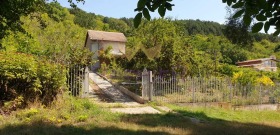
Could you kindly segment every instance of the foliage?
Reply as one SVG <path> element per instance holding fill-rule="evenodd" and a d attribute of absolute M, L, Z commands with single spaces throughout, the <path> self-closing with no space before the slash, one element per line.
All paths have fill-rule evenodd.
<path fill-rule="evenodd" d="M 224 64 L 220 66 L 219 65 L 218 72 L 223 75 L 232 77 L 234 74 L 235 73 L 239 71 L 239 68 L 234 65 Z"/>
<path fill-rule="evenodd" d="M 238 10 L 234 15 L 233 17 L 235 18 L 243 16 L 243 20 L 246 25 L 249 26 L 254 18 L 258 22 L 253 25 L 252 30 L 254 32 L 258 32 L 263 28 L 265 29 L 266 34 L 271 26 L 275 26 L 276 32 L 275 30 L 274 35 L 279 35 L 280 31 L 280 28 L 278 15 L 280 11 L 278 10 L 279 4 L 280 4 L 278 0 L 259 0 L 255 1 L 249 0 L 223 0 L 223 3 L 227 3 L 228 6 L 232 6 L 230 7 Z"/>
<path fill-rule="evenodd" d="M 135 34 L 131 40 L 133 44 L 129 43 L 128 42 L 127 50 L 131 50 L 130 54 L 135 56 L 128 62 L 132 64 L 128 64 L 130 65 L 135 65 L 131 68 L 136 69 L 141 69 L 141 70 L 145 67 L 147 67 L 151 69 L 160 69 L 158 68 L 167 69 L 171 69 L 172 65 L 172 61 L 175 43 L 175 39 L 177 38 L 176 34 L 176 30 L 174 24 L 169 20 L 160 19 L 158 20 L 154 20 L 149 22 L 145 22 L 144 24 L 140 26 L 140 28 L 136 30 Z"/>
<path fill-rule="evenodd" d="M 35 11 L 42 9 L 44 2 L 44 0 L 1 0 L 0 17 L 0 39 L 1 39 L 9 32 L 8 30 L 16 31 L 18 30 L 23 31 L 21 26 L 20 23 L 21 22 L 20 19 L 21 16 L 27 15 Z M 0 47 L 1 49 L 1 44 Z"/>
<path fill-rule="evenodd" d="M 234 14 L 233 18 L 241 17 L 242 15 L 243 22 L 248 26 L 251 24 L 253 19 L 256 19 L 258 22 L 254 24 L 252 28 L 252 32 L 259 32 L 263 27 L 266 33 L 269 30 L 270 26 L 275 26 L 276 32 L 275 30 L 274 35 L 279 35 L 280 31 L 280 26 L 278 22 L 279 20 L 278 15 L 280 11 L 278 9 L 280 3 L 276 0 L 259 0 L 255 1 L 249 0 L 222 0 L 223 3 L 227 3 L 227 5 L 234 9 L 235 9 L 239 10 Z M 155 0 L 138 0 L 137 7 L 134 11 L 138 11 L 134 19 L 134 23 L 135 27 L 138 27 L 141 21 L 143 15 L 147 20 L 150 20 L 150 16 L 149 11 L 153 12 L 157 9 L 158 10 L 158 14 L 162 17 L 166 16 L 165 15 L 166 10 L 167 10 L 171 11 L 174 4 L 170 3 L 174 0 L 163 0 L 159 1 Z"/>
<path fill-rule="evenodd" d="M 83 43 L 80 39 L 84 39 L 84 35 L 86 30 L 73 23 L 74 16 L 70 14 L 68 10 L 59 10 L 63 8 L 55 4 L 52 4 L 48 6 L 53 8 L 54 12 L 59 15 L 51 14 L 51 16 L 58 16 L 59 20 L 55 21 L 46 13 L 35 13 L 28 16 L 21 17 L 21 21 L 23 22 L 22 26 L 25 31 L 29 33 L 29 35 L 19 32 L 12 32 L 9 36 L 5 37 L 2 41 L 3 48 L 7 51 L 27 53 L 36 55 L 46 57 L 57 63 L 65 64 L 72 63 L 81 64 L 83 65 L 91 63 L 91 58 L 92 54 L 87 50 L 83 48 Z M 45 25 L 42 28 L 42 23 Z"/>
<path fill-rule="evenodd" d="M 264 75 L 262 76 L 256 80 L 258 81 L 256 82 L 263 84 L 261 85 L 269 86 L 273 86 L 274 84 L 274 82 L 267 76 Z"/>
<path fill-rule="evenodd" d="M 75 16 L 74 21 L 75 24 L 77 24 L 82 27 L 89 29 L 96 29 L 97 27 L 97 21 L 96 23 L 97 18 L 95 14 L 93 13 L 88 13 L 78 8 L 71 8 L 70 10 L 69 8 L 70 13 L 74 15 Z"/>
<path fill-rule="evenodd" d="M 31 55 L 19 53 L 0 53 L 0 74 L 1 80 L 0 84 L 1 92 L 1 102 L 11 101 L 16 102 L 21 97 L 22 97 L 20 101 L 23 103 L 16 107 L 25 106 L 29 102 L 33 102 L 38 99 L 40 101 L 45 104 L 51 103 L 64 85 L 65 79 L 65 71 L 63 67 L 57 64 L 53 64 L 47 61 L 42 60 L 38 61 L 36 57 Z"/>
<path fill-rule="evenodd" d="M 241 85 L 254 84 L 256 83 L 257 79 L 257 74 L 259 74 L 255 71 L 248 69 L 244 69 L 242 70 L 241 70 L 237 72 L 233 73 L 232 81 L 236 83 L 240 83 Z"/>
<path fill-rule="evenodd" d="M 207 35 L 214 35 L 219 36 L 223 35 L 223 32 L 224 26 L 219 24 L 219 23 L 208 21 L 203 21 L 196 19 L 198 20 L 174 20 L 175 25 L 180 28 L 180 32 L 181 30 L 185 36 L 200 34 Z"/>
<path fill-rule="evenodd" d="M 134 10 L 139 12 L 138 13 L 135 17 L 134 20 L 134 26 L 137 28 L 139 25 L 141 21 L 143 15 L 147 20 L 150 20 L 151 17 L 150 16 L 149 11 L 154 12 L 157 8 L 158 10 L 158 12 L 162 18 L 163 17 L 165 16 L 166 9 L 167 10 L 171 11 L 172 10 L 172 6 L 174 6 L 174 4 L 172 4 L 169 2 L 173 0 L 160 0 L 162 1 L 154 0 L 138 0 L 137 6 L 138 7 Z"/>
<path fill-rule="evenodd" d="M 176 71 L 182 75 L 199 76 L 208 76 L 215 75 L 222 76 L 226 75 L 233 76 L 233 73 L 240 71 L 235 66 L 236 62 L 250 59 L 263 58 L 273 55 L 280 57 L 279 42 L 279 38 L 264 34 L 253 34 L 249 33 L 253 41 L 250 47 L 244 46 L 242 42 L 230 42 L 223 32 L 224 26 L 214 22 L 195 20 L 150 19 L 152 21 L 143 20 L 138 29 L 133 28 L 133 18 L 125 18 L 117 19 L 89 13 L 75 8 L 67 9 L 62 7 L 57 3 L 47 3 L 44 10 L 37 11 L 31 14 L 29 13 L 24 16 L 20 16 L 20 26 L 25 32 L 10 29 L 4 31 L 8 34 L 1 41 L 2 47 L 0 51 L 8 54 L 23 53 L 35 59 L 34 74 L 30 74 L 37 78 L 40 76 L 45 81 L 41 82 L 38 79 L 38 92 L 47 95 L 57 94 L 57 91 L 52 91 L 58 84 L 51 86 L 49 80 L 53 81 L 52 74 L 49 70 L 53 70 L 55 75 L 63 72 L 56 69 L 64 69 L 60 64 L 65 65 L 70 63 L 73 65 L 77 64 L 86 65 L 92 64 L 91 58 L 92 54 L 86 49 L 84 49 L 84 41 L 86 29 L 90 29 L 123 32 L 128 38 L 126 53 L 126 59 L 122 57 L 114 58 L 107 53 L 100 51 L 102 64 L 103 72 L 108 72 L 117 71 L 123 74 L 123 69 L 130 69 L 143 70 L 144 66 L 151 70 L 163 70 Z M 160 5 L 153 5 L 155 1 L 153 1 L 151 7 L 157 9 L 156 6 L 162 6 L 159 12 L 162 16 L 165 6 L 172 3 L 156 3 Z M 261 72 L 265 75 L 272 79 L 273 81 L 279 79 L 279 73 L 271 73 Z M 145 18 L 149 19 L 146 8 L 148 3 L 145 4 L 143 10 L 137 9 Z M 18 103 L 20 98 L 14 98 L 10 105 Z M 44 87 L 49 91 L 41 92 L 42 84 L 49 87 Z M 53 100 L 50 98 L 44 98 L 47 100 Z M 261 76 L 258 72 L 257 77 Z M 55 64 L 56 67 L 50 66 Z M 42 65 L 42 68 L 37 68 Z M 25 73 L 30 73 L 32 70 Z"/>
<path fill-rule="evenodd" d="M 228 9 L 229 18 L 228 16 L 227 20 L 224 31 L 225 38 L 226 37 L 234 44 L 242 45 L 243 46 L 250 47 L 252 45 L 253 41 L 253 37 L 249 32 L 250 26 L 246 25 L 240 18 L 233 18 L 233 16 L 230 9 Z"/>
<path fill-rule="evenodd" d="M 239 83 L 243 85 L 252 84 L 261 84 L 265 86 L 274 86 L 274 83 L 271 78 L 275 79 L 276 77 L 274 76 L 278 74 L 277 73 L 265 72 L 259 72 L 249 68 L 244 68 L 242 69 L 238 69 L 238 71 L 233 73 L 233 77 L 232 78 L 233 82 Z"/>

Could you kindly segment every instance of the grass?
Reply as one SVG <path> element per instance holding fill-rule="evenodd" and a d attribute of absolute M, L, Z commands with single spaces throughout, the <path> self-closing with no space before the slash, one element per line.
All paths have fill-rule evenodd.
<path fill-rule="evenodd" d="M 278 111 L 271 111 L 267 110 L 263 111 L 237 110 L 227 109 L 215 107 L 199 107 L 187 106 L 169 105 L 170 109 L 171 108 L 175 111 L 185 116 L 192 117 L 208 121 L 216 120 L 220 121 L 220 120 L 237 122 L 248 123 L 255 123 L 264 124 L 262 123 L 271 124 L 277 124 L 274 126 L 279 126 L 280 128 L 280 112 Z"/>
<path fill-rule="evenodd" d="M 146 114 L 132 115 L 113 113 L 109 112 L 107 108 L 102 105 L 98 105 L 87 99 L 79 99 L 64 95 L 60 98 L 50 107 L 46 107 L 39 105 L 34 105 L 29 108 L 17 111 L 8 116 L 0 116 L 0 135 L 19 135 L 23 134 L 34 135 L 50 135 L 55 134 L 88 135 L 95 134 L 138 135 L 147 134 L 156 135 L 187 134 L 241 134 L 280 134 L 280 124 L 279 112 L 265 111 L 252 112 L 248 111 L 238 111 L 214 108 L 189 107 L 185 107 L 174 105 L 167 105 L 179 113 Z M 198 119 L 204 120 L 204 123 L 193 123 L 188 117 L 194 117 Z M 150 103 L 151 106 L 155 106 L 160 105 L 157 103 Z"/>

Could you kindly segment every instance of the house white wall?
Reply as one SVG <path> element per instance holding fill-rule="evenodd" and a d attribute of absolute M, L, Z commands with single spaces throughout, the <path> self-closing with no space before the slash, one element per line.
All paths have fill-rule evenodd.
<path fill-rule="evenodd" d="M 98 60 L 98 55 L 99 57 L 98 51 L 101 50 L 105 50 L 110 46 L 112 46 L 112 49 L 111 54 L 116 55 L 121 55 L 125 54 L 125 43 L 121 42 L 107 41 L 97 41 L 87 40 L 86 47 L 87 48 L 92 52 L 95 54 L 93 55 L 92 59 L 98 61 L 93 65 L 91 66 L 91 70 L 94 70 L 100 68 L 100 62 Z"/>
<path fill-rule="evenodd" d="M 106 41 L 102 41 L 99 46 L 99 50 L 105 50 L 110 46 L 112 46 L 112 49 L 111 54 L 116 55 L 121 55 L 125 54 L 125 43 L 121 42 Z"/>

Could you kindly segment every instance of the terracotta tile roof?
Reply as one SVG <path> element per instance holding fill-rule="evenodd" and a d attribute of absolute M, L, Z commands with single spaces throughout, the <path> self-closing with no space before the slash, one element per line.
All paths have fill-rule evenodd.
<path fill-rule="evenodd" d="M 124 42 L 128 41 L 127 40 L 123 33 L 113 32 L 98 31 L 94 30 L 89 30 L 87 31 L 89 39 L 93 40 L 108 41 Z"/>

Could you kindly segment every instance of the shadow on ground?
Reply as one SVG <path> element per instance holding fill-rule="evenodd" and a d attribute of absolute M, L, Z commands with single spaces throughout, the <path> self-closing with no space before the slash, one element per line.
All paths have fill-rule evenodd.
<path fill-rule="evenodd" d="M 167 135 L 167 133 L 161 132 L 152 132 L 144 130 L 131 130 L 121 129 L 117 127 L 107 127 L 89 126 L 92 128 L 83 128 L 80 126 L 66 125 L 58 126 L 50 123 L 38 122 L 33 122 L 35 123 L 20 125 L 14 125 L 6 126 L 5 128 L 1 129 L 0 130 L 0 135 L 144 135 L 142 134 L 151 135 Z"/>
<path fill-rule="evenodd" d="M 187 131 L 192 134 L 207 135 L 211 134 L 218 135 L 254 135 L 279 135 L 280 133 L 280 128 L 278 127 L 270 126 L 261 124 L 249 123 L 243 123 L 231 121 L 227 121 L 219 119 L 213 118 L 207 116 L 202 112 L 195 113 L 186 111 L 179 111 L 178 114 L 169 113 L 164 115 L 160 114 L 156 114 L 152 115 L 153 114 L 131 115 L 125 115 L 122 117 L 122 121 L 133 123 L 140 125 L 143 125 L 151 127 L 156 127 L 160 126 L 165 127 L 171 127 L 175 129 L 177 128 L 183 129 Z M 191 121 L 189 117 L 185 116 L 190 116 L 194 117 L 199 118 L 200 122 L 195 122 Z"/>

